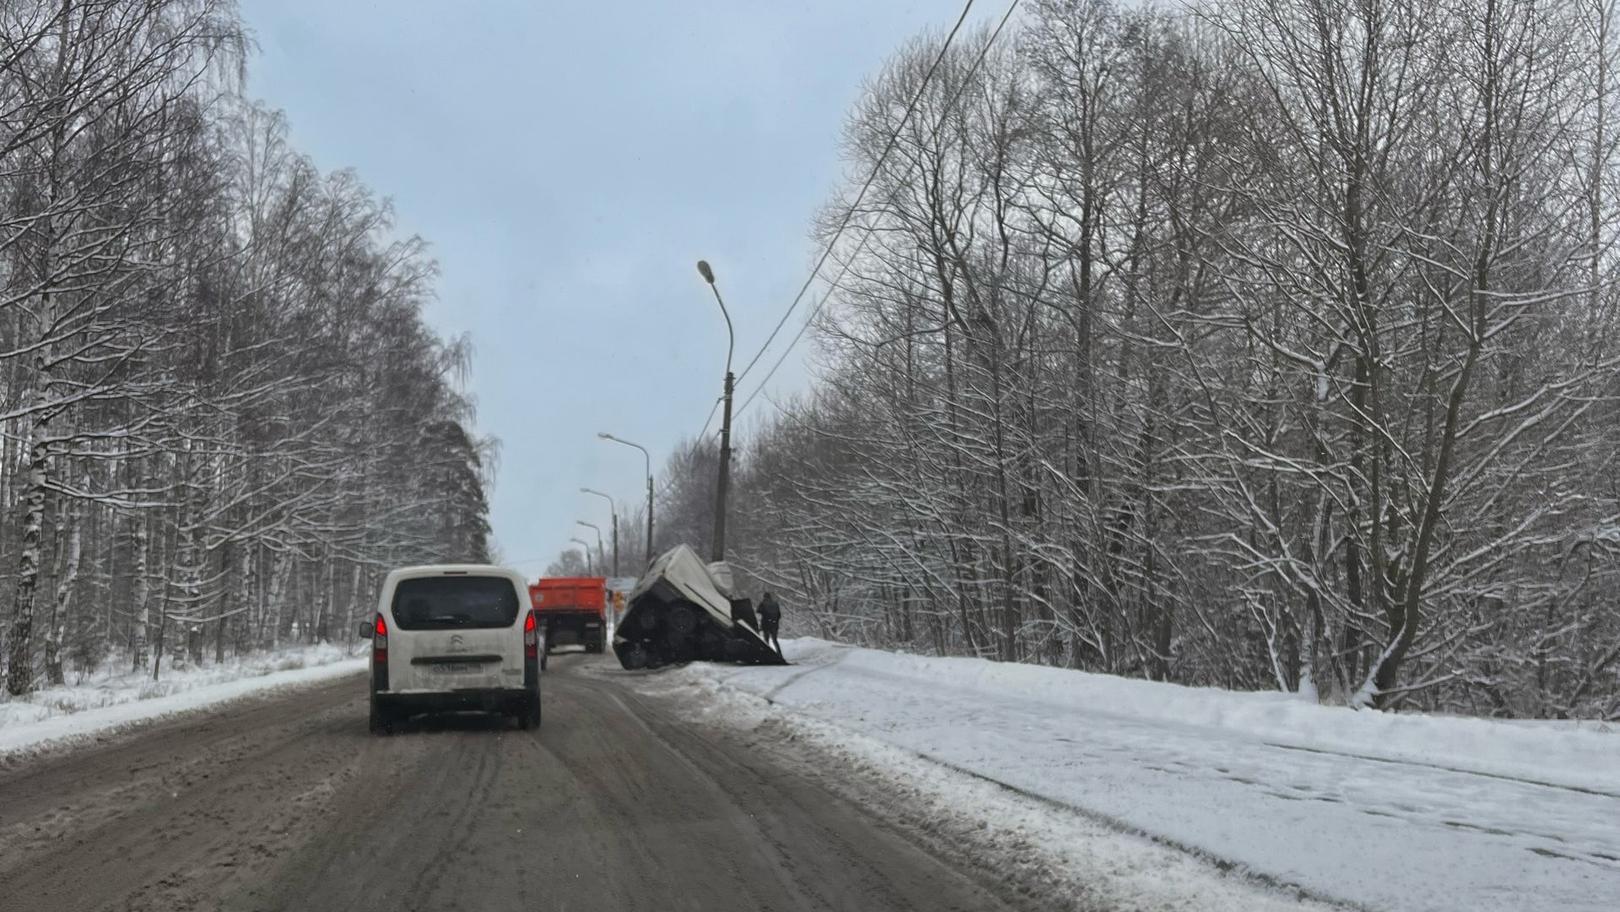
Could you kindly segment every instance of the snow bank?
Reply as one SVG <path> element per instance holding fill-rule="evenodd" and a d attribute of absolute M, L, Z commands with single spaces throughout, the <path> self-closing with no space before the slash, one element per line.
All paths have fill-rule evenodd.
<path fill-rule="evenodd" d="M 761 668 L 693 665 L 666 678 L 714 687 L 716 693 L 761 698 L 784 717 L 844 738 L 850 750 L 896 767 L 861 744 L 873 744 L 1115 827 L 1318 896 L 1372 908 L 1419 912 L 1446 910 L 1620 909 L 1620 734 L 1612 726 L 1514 723 L 1321 707 L 1287 695 L 1225 692 L 983 660 L 920 657 L 797 639 L 783 644 L 795 667 Z M 1031 840 L 1062 845 L 1064 828 L 1055 823 Z M 993 803 L 965 809 L 1004 827 Z M 1207 907 L 1195 896 L 1184 907 Z"/>
<path fill-rule="evenodd" d="M 149 670 L 137 673 L 126 672 L 127 659 L 105 663 L 98 672 L 62 686 L 44 688 L 21 698 L 0 698 L 0 755 L 35 749 L 54 742 L 85 737 L 144 720 L 206 706 L 272 688 L 317 682 L 353 673 L 365 668 L 365 656 L 356 658 L 344 647 L 325 643 L 239 657 L 217 664 L 164 668 L 158 681 L 152 681 Z"/>
<path fill-rule="evenodd" d="M 749 730 L 783 745 L 783 758 L 876 816 L 906 825 L 939 855 L 1056 910 L 1120 912 L 1326 912 L 1343 907 L 1245 875 L 1250 872 L 1224 872 L 1200 858 L 1079 811 L 1069 812 L 972 773 L 927 759 L 881 740 L 765 701 L 716 679 L 708 666 L 693 666 L 671 673 L 638 676 L 634 685 L 643 691 L 681 700 L 692 720 Z"/>
<path fill-rule="evenodd" d="M 1519 722 L 1411 713 L 1389 713 L 1321 705 L 1281 692 L 1240 692 L 1192 687 L 1018 663 L 911 655 L 861 649 L 809 638 L 795 641 L 790 658 L 800 662 L 834 660 L 846 671 L 909 679 L 921 686 L 1045 704 L 1057 710 L 1084 710 L 1088 715 L 1212 728 L 1299 749 L 1342 753 L 1402 763 L 1422 763 L 1468 771 L 1620 793 L 1620 724 L 1598 722 Z"/>

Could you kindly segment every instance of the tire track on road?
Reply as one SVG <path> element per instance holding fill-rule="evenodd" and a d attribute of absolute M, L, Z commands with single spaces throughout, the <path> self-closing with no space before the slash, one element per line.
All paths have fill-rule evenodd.
<path fill-rule="evenodd" d="M 845 798 L 737 740 L 679 723 L 670 706 L 632 693 L 610 675 L 584 674 L 602 658 L 559 655 L 546 676 L 544 725 L 539 733 L 518 731 L 504 718 L 445 716 L 387 738 L 367 735 L 364 676 L 233 706 L 231 711 L 166 720 L 140 732 L 0 775 L 5 854 L 0 857 L 0 897 L 27 897 L 26 912 L 151 912 L 192 909 L 213 912 L 395 908 L 497 912 L 580 912 L 586 910 L 826 912 L 830 910 L 1010 910 L 1034 906 L 973 878 Z"/>

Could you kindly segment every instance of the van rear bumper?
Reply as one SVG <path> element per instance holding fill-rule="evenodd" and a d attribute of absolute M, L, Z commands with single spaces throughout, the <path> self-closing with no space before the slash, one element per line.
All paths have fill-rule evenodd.
<path fill-rule="evenodd" d="M 522 688 L 477 688 L 448 691 L 395 693 L 379 692 L 373 695 L 379 706 L 397 715 L 466 711 L 517 714 L 524 710 L 529 699 L 537 698 L 538 694 Z"/>

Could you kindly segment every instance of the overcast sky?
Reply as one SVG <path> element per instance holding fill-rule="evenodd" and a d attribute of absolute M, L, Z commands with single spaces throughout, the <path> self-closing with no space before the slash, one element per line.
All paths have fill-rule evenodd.
<path fill-rule="evenodd" d="M 250 93 L 288 114 L 296 144 L 326 170 L 352 166 L 375 191 L 394 200 L 401 230 L 428 239 L 441 266 L 440 300 L 428 316 L 444 335 L 471 333 L 479 430 L 503 441 L 491 517 L 503 559 L 537 575 L 575 533 L 576 518 L 607 526 L 607 503 L 577 491 L 584 484 L 631 502 L 643 496 L 641 457 L 636 451 L 595 439 L 602 429 L 649 446 L 656 470 L 676 440 L 698 432 L 720 391 L 725 353 L 725 324 L 693 264 L 701 257 L 712 262 L 736 324 L 739 363 L 761 345 L 813 262 L 810 221 L 841 180 L 841 126 L 863 83 L 895 49 L 922 29 L 948 27 L 960 10 L 959 0 L 699 0 L 659 2 L 244 0 L 242 9 L 259 47 L 249 69 Z M 809 382 L 803 343 L 771 385 L 789 392 Z M 986 5 L 971 22 L 1000 13 Z M 762 398 L 750 418 L 768 411 Z"/>

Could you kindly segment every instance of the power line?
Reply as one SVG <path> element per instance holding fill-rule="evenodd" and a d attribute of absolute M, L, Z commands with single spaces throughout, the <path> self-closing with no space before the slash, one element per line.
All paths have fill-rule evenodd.
<path fill-rule="evenodd" d="M 702 429 L 697 437 L 700 442 L 703 440 L 712 421 L 723 399 L 717 398 L 714 403 Z"/>
<path fill-rule="evenodd" d="M 745 378 L 775 338 L 797 307 L 835 247 L 837 243 L 898 140 L 900 133 L 913 114 L 936 70 L 944 59 L 956 35 L 966 20 L 975 0 L 968 0 L 958 19 L 948 34 L 940 51 L 925 74 L 900 121 L 892 132 L 882 152 L 864 182 L 855 200 L 848 208 L 825 249 L 788 308 L 765 342 L 737 376 L 738 383 Z"/>
<path fill-rule="evenodd" d="M 765 377 L 748 396 L 734 414 L 734 419 L 741 416 L 755 398 L 763 391 L 770 380 L 799 342 L 826 304 L 828 300 L 839 287 L 839 283 L 856 257 L 861 253 L 874 233 L 869 228 L 860 243 L 843 264 L 837 276 L 833 278 L 828 289 L 799 329 L 797 333 L 772 366 Z"/>
<path fill-rule="evenodd" d="M 801 326 L 798 332 L 779 357 L 765 376 L 734 414 L 734 418 L 741 416 L 748 406 L 763 390 L 770 380 L 785 361 L 787 357 L 801 340 L 805 332 L 814 321 L 838 287 L 839 282 L 847 271 L 849 266 L 864 248 L 873 235 L 875 228 L 868 226 L 860 244 L 843 265 L 837 277 L 833 279 L 829 286 L 827 293 L 823 296 L 809 316 Z M 987 40 L 970 68 L 948 102 L 947 106 L 955 103 L 973 76 L 986 58 L 990 49 L 996 41 L 1022 0 L 1013 0 Z M 827 252 L 823 254 L 822 260 L 817 265 L 816 269 L 807 280 L 799 294 L 803 294 L 804 288 L 808 288 L 822 264 L 831 252 L 833 246 L 829 245 Z M 866 184 L 862 189 L 861 194 L 857 199 L 855 204 L 846 214 L 844 225 L 848 223 L 849 215 L 853 213 L 854 209 L 859 203 L 871 181 L 870 175 Z M 753 364 L 764 351 L 764 347 L 755 357 L 750 363 L 750 368 Z M 799 301 L 796 297 L 788 312 L 790 314 Z M 898 135 L 898 128 L 891 140 L 891 148 L 894 140 Z M 843 230 L 844 224 L 840 224 L 839 233 Z M 891 194 L 889 202 L 892 202 L 895 194 Z M 878 169 L 873 169 L 873 177 Z M 770 343 L 769 338 L 766 343 L 767 348 Z M 940 59 L 936 58 L 936 67 Z M 837 239 L 837 234 L 835 234 L 834 243 Z M 929 75 L 934 71 L 930 68 Z M 924 85 L 928 80 L 925 76 Z M 947 47 L 950 42 L 947 38 Z M 771 339 L 775 336 L 774 330 Z M 878 164 L 882 163 L 881 157 Z M 954 28 L 952 34 L 956 34 Z M 886 149 L 884 154 L 886 155 L 888 150 Z M 787 317 L 782 318 L 785 322 Z M 713 412 L 711 410 L 711 421 Z M 967 11 L 964 10 L 964 17 Z M 780 322 L 777 329 L 780 329 Z M 908 117 L 910 112 L 908 108 Z"/>

